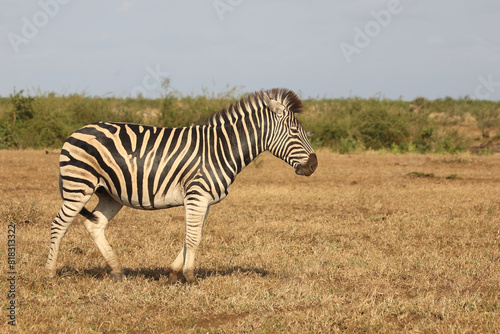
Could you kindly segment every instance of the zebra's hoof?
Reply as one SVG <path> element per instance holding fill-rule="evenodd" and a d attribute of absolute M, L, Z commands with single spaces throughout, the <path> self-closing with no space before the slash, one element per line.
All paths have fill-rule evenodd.
<path fill-rule="evenodd" d="M 120 273 L 111 273 L 112 278 L 114 282 L 122 282 L 123 280 L 123 275 Z"/>
<path fill-rule="evenodd" d="M 172 272 L 170 272 L 169 275 L 168 284 L 174 285 L 177 281 L 177 274 Z"/>
<path fill-rule="evenodd" d="M 187 283 L 190 285 L 195 286 L 199 285 L 199 281 L 195 278 L 191 280 L 187 280 Z"/>
<path fill-rule="evenodd" d="M 183 272 L 184 277 L 189 285 L 197 285 L 198 283 L 194 275 L 194 271 L 192 270 L 187 270 Z"/>
<path fill-rule="evenodd" d="M 56 276 L 56 270 L 46 270 L 46 277 L 49 278 L 55 278 Z"/>

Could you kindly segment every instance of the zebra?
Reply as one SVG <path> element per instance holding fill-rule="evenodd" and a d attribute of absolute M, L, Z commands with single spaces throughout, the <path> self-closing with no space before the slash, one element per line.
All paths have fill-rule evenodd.
<path fill-rule="evenodd" d="M 125 206 L 145 210 L 153 210 L 181 206 L 185 206 L 185 240 L 182 248 L 170 266 L 168 282 L 174 284 L 180 271 L 188 283 L 195 283 L 194 268 L 195 253 L 200 243 L 203 228 L 210 206 L 225 198 L 238 173 L 261 153 L 267 150 L 293 167 L 298 175 L 310 176 L 316 169 L 318 164 L 317 157 L 296 115 L 302 110 L 302 102 L 292 90 L 275 88 L 250 94 L 228 108 L 213 114 L 201 125 L 178 128 L 157 127 L 137 124 L 116 122 L 100 122 L 87 125 L 73 133 L 64 143 L 59 158 L 59 187 L 63 203 L 51 226 L 50 246 L 46 268 L 49 277 L 56 276 L 56 262 L 61 241 L 78 213 L 85 217 L 84 225 L 111 269 L 111 278 L 115 281 L 123 281 L 122 266 L 116 254 L 105 237 L 104 230 L 111 219 Z M 98 198 L 98 203 L 92 212 L 84 207 L 94 193 Z"/>

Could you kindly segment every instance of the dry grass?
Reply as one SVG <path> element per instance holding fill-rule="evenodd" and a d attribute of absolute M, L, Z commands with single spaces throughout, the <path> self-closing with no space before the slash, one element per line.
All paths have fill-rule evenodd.
<path fill-rule="evenodd" d="M 31 151 L 0 151 L 0 217 L 4 228 L 13 219 L 17 224 L 17 328 L 19 332 L 130 333 L 196 332 L 205 333 L 262 333 L 397 332 L 497 332 L 500 327 L 500 261 L 496 261 L 477 284 L 471 288 L 483 271 L 500 253 L 499 241 L 495 239 L 500 226 L 500 156 L 396 155 L 370 153 L 344 156 L 324 151 L 318 152 L 319 164 L 317 172 L 309 178 L 296 176 L 291 167 L 269 155 L 261 156 L 238 177 L 227 199 L 212 207 L 197 258 L 196 273 L 199 286 L 167 285 L 167 267 L 180 249 L 183 237 L 182 208 L 152 212 L 123 209 L 108 227 L 107 233 L 124 266 L 126 278 L 123 283 L 113 284 L 103 259 L 78 218 L 62 242 L 57 279 L 49 280 L 44 277 L 44 265 L 47 255 L 50 224 L 60 205 L 57 183 L 57 152 Z M 6 233 L 1 232 L 0 258 L 6 263 Z M 2 313 L 2 331 L 10 330 Z M 2 279 L 1 292 L 7 291 L 6 282 Z"/>

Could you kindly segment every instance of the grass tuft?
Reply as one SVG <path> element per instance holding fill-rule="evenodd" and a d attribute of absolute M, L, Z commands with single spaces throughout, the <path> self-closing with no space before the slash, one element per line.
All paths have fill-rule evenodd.
<path fill-rule="evenodd" d="M 415 171 L 408 173 L 407 176 L 412 176 L 420 178 L 421 177 L 427 177 L 432 178 L 434 177 L 434 173 L 430 173 L 416 172 Z"/>

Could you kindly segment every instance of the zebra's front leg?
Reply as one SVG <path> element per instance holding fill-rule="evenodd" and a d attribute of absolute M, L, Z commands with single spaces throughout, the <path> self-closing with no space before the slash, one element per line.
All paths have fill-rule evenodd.
<path fill-rule="evenodd" d="M 176 283 L 178 273 L 182 270 L 186 281 L 190 284 L 195 283 L 194 269 L 195 255 L 197 249 L 200 244 L 204 223 L 208 214 L 209 205 L 199 198 L 185 199 L 186 217 L 186 232 L 184 246 L 170 266 L 169 283 L 172 284 Z"/>

